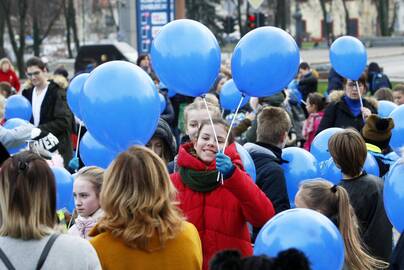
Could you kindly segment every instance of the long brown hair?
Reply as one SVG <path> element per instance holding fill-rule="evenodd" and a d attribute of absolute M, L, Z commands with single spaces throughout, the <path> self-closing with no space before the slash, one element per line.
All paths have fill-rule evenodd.
<path fill-rule="evenodd" d="M 6 160 L 2 166 L 0 172 L 0 236 L 7 236 L 25 240 L 36 239 L 40 239 L 52 232 L 56 222 L 56 186 L 54 176 L 46 161 L 36 154 L 28 151 L 24 151 Z"/>
<path fill-rule="evenodd" d="M 345 252 L 345 262 L 349 270 L 363 270 L 382 269 L 387 268 L 389 264 L 370 256 L 367 252 L 360 238 L 358 228 L 358 222 L 355 214 L 350 202 L 348 193 L 343 187 L 334 185 L 330 182 L 320 179 L 316 180 L 311 180 L 303 182 L 297 195 L 302 200 L 306 207 L 320 212 L 328 217 L 337 224 L 338 227 L 344 240 Z"/>
<path fill-rule="evenodd" d="M 107 169 L 104 176 L 104 181 L 101 189 L 100 200 L 101 207 L 104 211 L 104 216 L 101 220 L 98 226 L 100 231 L 107 231 L 117 238 L 122 239 L 125 244 L 133 248 L 149 251 L 153 251 L 163 248 L 167 240 L 175 238 L 175 237 L 181 229 L 184 219 L 183 215 L 177 206 L 175 189 L 171 182 L 166 166 L 160 158 L 152 151 L 144 147 L 138 146 L 133 146 L 118 156 Z M 150 247 L 150 240 L 157 235 L 159 242 L 159 247 Z"/>

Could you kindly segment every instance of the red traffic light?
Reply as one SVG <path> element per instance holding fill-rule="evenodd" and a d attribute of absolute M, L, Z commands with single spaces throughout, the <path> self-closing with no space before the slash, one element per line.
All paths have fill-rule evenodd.
<path fill-rule="evenodd" d="M 252 23 L 255 23 L 256 19 L 256 16 L 254 15 L 248 15 L 248 21 Z"/>

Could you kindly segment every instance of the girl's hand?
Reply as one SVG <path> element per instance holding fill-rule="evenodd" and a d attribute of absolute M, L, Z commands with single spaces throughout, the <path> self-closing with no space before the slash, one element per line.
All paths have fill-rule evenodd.
<path fill-rule="evenodd" d="M 363 107 L 362 110 L 362 114 L 364 118 L 365 119 L 373 113 L 370 111 L 371 110 L 365 107 Z"/>
<path fill-rule="evenodd" d="M 231 160 L 228 156 L 221 152 L 218 152 L 216 156 L 216 167 L 219 172 L 222 173 L 225 179 L 230 177 L 233 173 L 235 168 Z"/>

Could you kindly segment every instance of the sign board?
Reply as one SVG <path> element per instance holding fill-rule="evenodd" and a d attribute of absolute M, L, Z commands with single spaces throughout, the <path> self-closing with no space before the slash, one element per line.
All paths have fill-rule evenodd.
<path fill-rule="evenodd" d="M 137 49 L 139 54 L 146 53 L 150 52 L 152 42 L 162 27 L 170 21 L 174 20 L 175 16 L 175 0 L 137 0 L 136 3 L 136 15 L 137 31 Z"/>
<path fill-rule="evenodd" d="M 258 9 L 264 1 L 265 0 L 248 0 L 249 4 L 255 9 Z"/>

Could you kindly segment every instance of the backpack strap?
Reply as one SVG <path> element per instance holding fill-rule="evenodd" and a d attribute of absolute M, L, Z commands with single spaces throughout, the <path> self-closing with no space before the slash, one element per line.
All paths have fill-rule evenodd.
<path fill-rule="evenodd" d="M 40 270 L 42 267 L 49 253 L 49 252 L 57 238 L 58 238 L 59 234 L 52 234 L 48 241 L 47 242 L 43 250 L 42 251 L 41 255 L 38 261 L 36 268 L 36 270 Z"/>
<path fill-rule="evenodd" d="M 7 256 L 0 247 L 0 260 L 3 261 L 4 264 L 8 270 L 15 270 L 15 268 L 10 261 Z"/>

